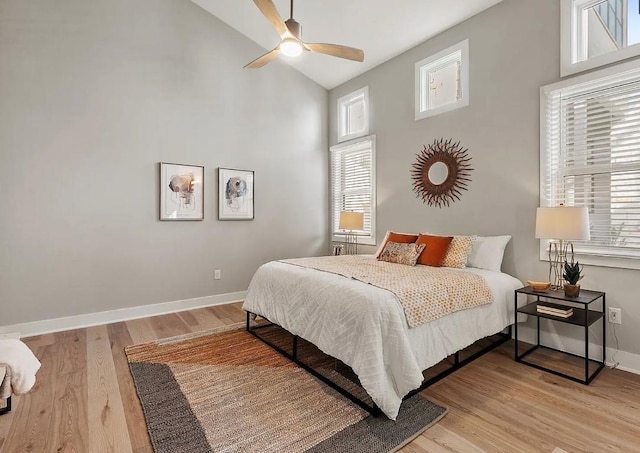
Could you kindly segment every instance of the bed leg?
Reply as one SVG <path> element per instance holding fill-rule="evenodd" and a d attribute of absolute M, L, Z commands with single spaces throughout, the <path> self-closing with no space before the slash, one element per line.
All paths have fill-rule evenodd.
<path fill-rule="evenodd" d="M 293 338 L 292 353 L 294 358 L 297 359 L 297 354 L 298 340 L 298 336 L 294 334 Z"/>
<path fill-rule="evenodd" d="M 6 402 L 6 404 L 4 408 L 0 409 L 0 415 L 2 415 L 11 411 L 11 396 L 10 396 L 5 400 Z"/>
<path fill-rule="evenodd" d="M 246 331 L 250 331 L 251 330 L 250 325 L 250 312 L 247 311 L 246 318 Z"/>
<path fill-rule="evenodd" d="M 460 362 L 459 359 L 459 352 L 455 352 L 454 355 L 454 366 L 458 366 Z"/>

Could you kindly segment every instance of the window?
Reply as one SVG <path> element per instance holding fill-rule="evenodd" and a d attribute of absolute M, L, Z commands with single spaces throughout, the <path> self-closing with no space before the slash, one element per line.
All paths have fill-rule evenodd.
<path fill-rule="evenodd" d="M 375 209 L 376 205 L 375 188 L 375 136 L 373 135 L 331 147 L 331 223 L 332 241 L 340 241 L 344 239 L 344 232 L 339 229 L 339 219 L 341 211 L 355 211 L 364 213 L 364 230 L 356 232 L 358 236 L 358 243 L 375 245 Z"/>
<path fill-rule="evenodd" d="M 591 240 L 576 243 L 576 252 L 585 255 L 580 262 L 622 267 L 640 268 L 640 175 L 640 60 L 541 88 L 541 110 L 543 114 L 541 145 L 541 206 L 571 205 L 588 207 L 590 215 Z M 541 243 L 541 258 L 545 253 L 547 244 Z"/>
<path fill-rule="evenodd" d="M 338 142 L 344 141 L 367 135 L 369 131 L 368 108 L 369 102 L 368 87 L 364 87 L 338 99 Z"/>
<path fill-rule="evenodd" d="M 422 119 L 469 105 L 469 96 L 468 39 L 432 56 L 420 61 L 415 64 L 415 120 Z"/>
<path fill-rule="evenodd" d="M 564 76 L 640 55 L 640 13 L 639 0 L 561 0 L 561 75 Z"/>
<path fill-rule="evenodd" d="M 592 7 L 595 16 L 598 20 L 598 25 L 609 33 L 607 38 L 612 42 L 616 50 L 620 49 L 626 46 L 627 34 L 627 29 L 628 25 L 625 19 L 627 13 L 625 10 L 626 2 L 623 0 L 607 0 Z"/>

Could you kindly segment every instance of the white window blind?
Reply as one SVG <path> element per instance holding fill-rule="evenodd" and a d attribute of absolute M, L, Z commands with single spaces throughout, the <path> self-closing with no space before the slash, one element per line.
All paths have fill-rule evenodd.
<path fill-rule="evenodd" d="M 542 206 L 568 205 L 588 207 L 590 216 L 591 241 L 575 243 L 577 252 L 587 254 L 636 258 L 640 257 L 640 67 L 622 72 L 613 73 L 578 84 L 545 87 L 541 90 L 545 133 L 541 158 Z"/>
<path fill-rule="evenodd" d="M 339 241 L 344 239 L 344 232 L 339 229 L 340 211 L 349 211 L 364 212 L 364 227 L 362 231 L 356 231 L 359 243 L 375 245 L 375 136 L 369 136 L 364 138 L 342 144 L 336 145 L 331 148 L 331 216 L 332 240 Z"/>

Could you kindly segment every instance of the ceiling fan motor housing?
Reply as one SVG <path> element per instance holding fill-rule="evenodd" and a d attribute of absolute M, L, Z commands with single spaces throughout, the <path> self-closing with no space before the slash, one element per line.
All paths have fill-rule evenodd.
<path fill-rule="evenodd" d="M 301 40 L 301 25 L 297 21 L 292 18 L 285 20 L 285 23 L 286 26 L 289 31 L 296 39 Z"/>

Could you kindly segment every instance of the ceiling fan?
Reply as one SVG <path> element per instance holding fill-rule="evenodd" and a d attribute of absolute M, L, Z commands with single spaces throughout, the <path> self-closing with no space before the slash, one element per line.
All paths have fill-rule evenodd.
<path fill-rule="evenodd" d="M 301 40 L 301 26 L 297 21 L 293 19 L 293 0 L 291 0 L 290 7 L 290 19 L 283 21 L 272 1 L 273 0 L 254 0 L 254 2 L 263 14 L 273 26 L 282 39 L 279 45 L 269 52 L 263 55 L 244 66 L 244 68 L 259 68 L 265 65 L 271 61 L 281 53 L 287 56 L 298 56 L 305 50 L 329 55 L 350 60 L 361 62 L 364 60 L 364 52 L 359 49 L 335 44 L 317 43 L 306 43 Z"/>

